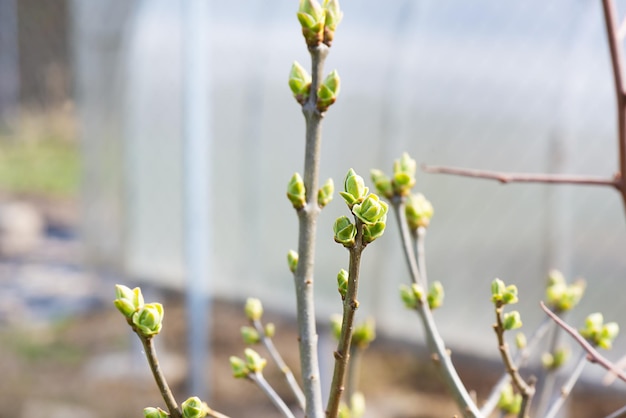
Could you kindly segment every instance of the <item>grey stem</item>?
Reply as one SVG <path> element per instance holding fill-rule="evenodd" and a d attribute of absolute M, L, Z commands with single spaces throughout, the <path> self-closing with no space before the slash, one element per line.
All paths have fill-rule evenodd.
<path fill-rule="evenodd" d="M 561 388 L 560 395 L 551 406 L 548 411 L 545 415 L 545 418 L 554 418 L 570 393 L 573 387 L 577 381 L 581 374 L 584 368 L 587 363 L 587 353 L 583 351 L 579 357 L 577 362 L 576 367 L 567 381 Z"/>
<path fill-rule="evenodd" d="M 318 354 L 318 338 L 316 326 L 313 285 L 316 230 L 316 222 L 320 209 L 317 203 L 321 134 L 321 123 L 323 115 L 316 109 L 317 93 L 317 88 L 323 72 L 323 64 L 329 48 L 321 43 L 319 46 L 309 48 L 312 60 L 312 82 L 309 98 L 302 108 L 306 123 L 306 133 L 304 179 L 306 194 L 306 205 L 298 211 L 299 221 L 298 266 L 294 275 L 296 294 L 299 349 L 305 399 L 305 418 L 322 418 L 324 414 L 321 389 Z"/>
<path fill-rule="evenodd" d="M 422 227 L 418 227 L 416 234 L 416 244 L 415 246 L 416 250 L 416 254 L 420 276 L 422 280 L 422 284 L 425 290 L 429 289 L 428 288 L 428 283 L 426 267 L 425 252 L 425 244 L 426 228 Z"/>
<path fill-rule="evenodd" d="M 145 337 L 138 334 L 143 346 L 149 365 L 161 394 L 167 406 L 171 417 L 176 418 L 181 418 L 181 414 L 176 401 L 167 383 L 159 363 L 154 346 L 153 337 Z"/>
<path fill-rule="evenodd" d="M 265 379 L 260 372 L 257 372 L 248 374 L 248 378 L 256 384 L 268 397 L 271 401 L 282 414 L 285 418 L 295 418 L 295 416 L 282 399 Z"/>

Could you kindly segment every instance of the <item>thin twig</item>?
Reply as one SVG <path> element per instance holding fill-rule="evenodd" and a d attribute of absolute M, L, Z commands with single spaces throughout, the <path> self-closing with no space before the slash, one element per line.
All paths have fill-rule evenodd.
<path fill-rule="evenodd" d="M 425 248 L 425 244 L 426 228 L 422 227 L 418 227 L 415 234 L 416 240 L 415 246 L 417 262 L 420 275 L 423 285 L 424 289 L 428 289 L 428 283 L 426 265 Z"/>
<path fill-rule="evenodd" d="M 323 116 L 316 108 L 318 86 L 323 74 L 323 65 L 328 52 L 328 47 L 321 43 L 318 47 L 309 47 L 312 63 L 312 80 L 309 99 L 302 108 L 306 123 L 305 163 L 303 180 L 305 185 L 306 195 L 306 205 L 298 211 L 299 221 L 299 238 L 298 247 L 299 261 L 294 276 L 296 295 L 299 350 L 305 399 L 305 417 L 310 418 L 323 418 L 323 409 L 318 356 L 318 335 L 316 329 L 316 323 L 313 286 L 314 280 L 314 266 L 316 231 L 316 222 L 320 210 L 317 201 L 319 169 L 321 142 L 321 123 Z"/>
<path fill-rule="evenodd" d="M 503 322 L 503 302 L 497 302 L 495 307 L 496 319 L 496 323 L 493 327 L 497 337 L 499 350 L 505 367 L 511 378 L 513 384 L 522 396 L 522 405 L 519 413 L 519 417 L 525 417 L 530 405 L 530 403 L 535 392 L 535 388 L 524 380 L 519 373 L 518 369 L 510 353 L 507 342 L 505 341 L 504 336 L 505 330 Z"/>
<path fill-rule="evenodd" d="M 359 274 L 361 255 L 364 248 L 363 237 L 363 224 L 359 219 L 355 217 L 357 232 L 354 246 L 349 249 L 350 254 L 347 291 L 343 303 L 343 314 L 341 331 L 337 349 L 334 353 L 335 363 L 329 398 L 326 413 L 327 418 L 333 418 L 337 416 L 341 397 L 345 389 L 344 384 L 347 367 L 350 360 L 350 350 L 353 331 L 354 316 L 359 304 L 357 299 Z"/>
<path fill-rule="evenodd" d="M 168 385 L 159 363 L 152 337 L 145 337 L 139 334 L 138 335 L 144 348 L 144 351 L 155 380 L 166 405 L 169 411 L 170 416 L 174 418 L 181 418 L 182 416 L 181 412 L 173 395 Z"/>
<path fill-rule="evenodd" d="M 561 387 L 560 395 L 555 401 L 549 409 L 544 418 L 554 418 L 560 409 L 571 392 L 572 389 L 579 378 L 584 368 L 587 363 L 586 358 L 586 353 L 583 352 L 577 361 L 576 366 L 574 370 L 565 384 Z"/>
<path fill-rule="evenodd" d="M 416 310 L 423 324 L 427 341 L 427 345 L 434 363 L 439 370 L 448 388 L 464 417 L 483 417 L 460 378 L 451 360 L 450 355 L 440 335 L 427 302 L 424 298 L 417 305 Z M 401 237 L 402 245 L 409 270 L 411 281 L 416 284 L 421 284 L 416 258 L 412 247 L 405 215 L 405 203 L 403 198 L 399 196 L 394 196 L 391 201 L 399 228 Z"/>
<path fill-rule="evenodd" d="M 543 383 L 540 395 L 538 397 L 538 405 L 536 411 L 540 414 L 547 410 L 549 404 L 553 393 L 556 382 L 556 368 L 549 368 L 548 370 L 544 369 L 543 376 Z M 556 352 L 561 329 L 555 325 L 550 336 L 549 346 L 547 350 L 549 354 L 553 354 Z"/>
<path fill-rule="evenodd" d="M 588 353 L 587 358 L 590 361 L 598 364 L 607 370 L 613 373 L 622 380 L 626 382 L 626 374 L 598 352 L 592 345 L 573 328 L 566 323 L 548 308 L 547 308 L 543 302 L 540 302 L 541 307 L 546 313 L 553 320 L 570 335 L 574 338 L 583 349 Z"/>
<path fill-rule="evenodd" d="M 305 399 L 304 394 L 291 370 L 286 363 L 273 343 L 273 341 L 265 332 L 263 325 L 260 320 L 256 319 L 251 322 L 259 335 L 262 342 L 273 360 L 284 375 L 289 386 L 296 398 L 302 410 L 305 410 Z"/>
<path fill-rule="evenodd" d="M 247 374 L 248 379 L 254 382 L 268 397 L 271 401 L 282 414 L 285 418 L 295 418 L 295 416 L 282 399 L 265 379 L 261 372 L 257 372 Z"/>
<path fill-rule="evenodd" d="M 512 173 L 508 173 L 486 170 L 468 169 L 443 166 L 438 166 L 422 165 L 422 169 L 426 172 L 456 175 L 467 177 L 490 179 L 505 183 L 525 182 L 528 183 L 547 183 L 570 184 L 601 186 L 610 186 L 620 190 L 621 182 L 618 175 L 613 180 L 601 177 L 570 175 L 548 174 Z"/>
<path fill-rule="evenodd" d="M 346 403 L 351 406 L 353 396 L 357 391 L 359 377 L 359 373 L 361 368 L 361 363 L 362 353 L 363 349 L 357 346 L 352 345 L 350 349 L 350 359 L 348 367 L 345 396 Z"/>
<path fill-rule="evenodd" d="M 617 11 L 613 0 L 603 0 L 602 2 L 611 59 L 614 79 L 614 88 L 616 97 L 618 126 L 618 134 L 617 138 L 619 155 L 618 161 L 620 174 L 616 177 L 617 187 L 622 196 L 625 212 L 626 210 L 626 182 L 624 178 L 626 175 L 626 89 L 624 81 L 624 62 L 621 39 L 617 22 Z"/>
<path fill-rule="evenodd" d="M 549 318 L 545 318 L 539 326 L 535 330 L 529 339 L 526 346 L 521 350 L 517 352 L 514 358 L 514 363 L 517 368 L 521 368 L 527 361 L 534 349 L 544 336 L 552 322 Z M 504 385 L 510 382 L 510 375 L 505 371 L 492 389 L 487 399 L 481 408 L 481 413 L 485 416 L 489 416 L 493 411 L 497 405 L 499 399 Z"/>

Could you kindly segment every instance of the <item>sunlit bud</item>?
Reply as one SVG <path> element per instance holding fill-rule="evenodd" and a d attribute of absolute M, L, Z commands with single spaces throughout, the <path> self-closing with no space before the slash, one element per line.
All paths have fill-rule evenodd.
<path fill-rule="evenodd" d="M 566 283 L 565 279 L 563 275 L 559 270 L 553 269 L 548 274 L 548 286 L 554 285 L 557 284 L 564 284 Z"/>
<path fill-rule="evenodd" d="M 507 286 L 506 286 L 505 290 L 502 296 L 502 301 L 506 304 L 514 304 L 518 302 L 518 290 L 516 286 L 514 285 L 509 285 Z"/>
<path fill-rule="evenodd" d="M 363 224 L 363 241 L 366 243 L 370 243 L 383 235 L 385 230 L 386 224 L 386 214 L 381 220 L 372 225 Z"/>
<path fill-rule="evenodd" d="M 337 218 L 333 226 L 334 236 L 334 240 L 338 243 L 340 243 L 349 248 L 350 247 L 354 246 L 355 242 L 356 233 L 357 233 L 355 225 L 351 223 L 350 219 L 345 216 Z"/>
<path fill-rule="evenodd" d="M 298 264 L 299 256 L 297 252 L 293 250 L 290 250 L 287 255 L 287 259 L 289 268 L 291 272 L 295 272 L 297 268 Z"/>
<path fill-rule="evenodd" d="M 232 355 L 229 359 L 234 378 L 242 378 L 247 377 L 250 371 L 249 371 L 245 361 L 240 358 Z"/>
<path fill-rule="evenodd" d="M 504 283 L 501 279 L 496 278 L 492 281 L 491 286 L 492 301 L 495 302 L 501 301 L 503 293 L 504 293 L 506 287 Z"/>
<path fill-rule="evenodd" d="M 366 408 L 365 398 L 362 392 L 357 391 L 352 395 L 350 403 L 351 405 L 351 418 L 360 418 L 364 416 Z"/>
<path fill-rule="evenodd" d="M 338 340 L 340 339 L 341 332 L 342 326 L 342 316 L 338 314 L 333 314 L 330 318 L 331 333 L 334 338 Z"/>
<path fill-rule="evenodd" d="M 354 204 L 362 202 L 365 197 L 368 193 L 369 189 L 365 187 L 363 178 L 357 174 L 352 168 L 348 172 L 344 181 L 344 191 L 339 192 L 346 202 L 351 209 Z"/>
<path fill-rule="evenodd" d="M 356 216 L 365 224 L 372 225 L 380 221 L 385 222 L 388 209 L 388 204 L 380 200 L 376 194 L 370 194 L 360 203 L 354 204 L 352 208 L 352 213 Z"/>
<path fill-rule="evenodd" d="M 149 303 L 151 304 L 146 304 L 138 311 L 133 314 L 132 321 L 138 333 L 145 337 L 150 337 L 159 333 L 162 327 L 162 323 L 164 314 L 163 306 L 159 303 Z"/>
<path fill-rule="evenodd" d="M 340 91 L 340 79 L 338 74 L 336 70 L 333 70 L 324 80 L 318 88 L 317 95 L 317 109 L 321 112 L 325 112 L 336 100 Z"/>
<path fill-rule="evenodd" d="M 409 286 L 405 285 L 400 285 L 400 295 L 403 302 L 408 309 L 415 309 L 418 305 L 418 301 L 413 291 Z"/>
<path fill-rule="evenodd" d="M 565 364 L 569 357 L 569 350 L 566 348 L 559 348 L 554 352 L 553 357 L 553 366 L 554 368 L 558 368 Z"/>
<path fill-rule="evenodd" d="M 144 305 L 144 299 L 139 287 L 134 288 L 132 290 L 126 286 L 117 284 L 115 287 L 116 291 L 116 299 L 114 300 L 114 304 L 119 311 L 126 317 L 129 318 L 139 309 Z"/>
<path fill-rule="evenodd" d="M 541 363 L 543 368 L 547 370 L 550 370 L 554 368 L 554 357 L 551 353 L 547 352 L 544 352 L 541 356 Z"/>
<path fill-rule="evenodd" d="M 615 322 L 609 322 L 611 323 L 604 324 L 599 334 L 596 339 L 596 344 L 600 347 L 604 349 L 608 350 L 612 348 L 612 343 L 619 333 L 619 325 Z"/>
<path fill-rule="evenodd" d="M 318 191 L 318 205 L 322 208 L 332 201 L 334 192 L 334 183 L 331 177 L 324 184 Z"/>
<path fill-rule="evenodd" d="M 509 304 L 513 304 L 518 302 L 517 291 L 517 287 L 513 285 L 506 286 L 502 280 L 496 278 L 492 282 L 491 286 L 492 298 L 492 302 L 496 303 Z"/>
<path fill-rule="evenodd" d="M 245 305 L 244 310 L 245 314 L 248 319 L 253 321 L 261 319 L 263 312 L 263 308 L 262 304 L 260 300 L 255 298 L 248 298 Z"/>
<path fill-rule="evenodd" d="M 312 80 L 310 75 L 296 60 L 292 65 L 289 77 L 289 86 L 295 98 L 300 104 L 304 104 L 307 100 L 310 94 L 310 89 Z"/>
<path fill-rule="evenodd" d="M 401 196 L 408 196 L 411 188 L 415 185 L 415 174 L 417 166 L 415 159 L 414 161 L 406 152 L 402 154 L 400 159 L 394 161 L 393 170 L 393 179 L 392 184 L 394 189 L 394 193 Z"/>
<path fill-rule="evenodd" d="M 338 25 L 341 21 L 343 17 L 343 13 L 340 9 L 339 2 L 338 0 L 325 0 L 323 6 L 326 11 L 323 42 L 330 47 L 334 38 L 334 34 Z"/>
<path fill-rule="evenodd" d="M 181 405 L 182 412 L 183 418 L 201 418 L 207 416 L 207 405 L 201 401 L 198 397 L 191 397 L 184 401 Z"/>
<path fill-rule="evenodd" d="M 243 326 L 240 330 L 244 343 L 250 345 L 256 344 L 260 341 L 260 337 L 258 332 L 257 332 L 255 328 L 247 326 Z"/>
<path fill-rule="evenodd" d="M 420 227 L 427 228 L 434 213 L 433 205 L 421 194 L 417 194 L 415 195 L 409 195 L 406 204 L 405 213 L 410 229 L 414 230 Z"/>
<path fill-rule="evenodd" d="M 510 414 L 518 414 L 521 408 L 521 404 L 522 398 L 520 394 L 514 394 L 511 384 L 506 384 L 503 388 L 497 405 L 499 409 L 505 413 Z"/>
<path fill-rule="evenodd" d="M 152 407 L 146 407 L 148 408 L 144 408 L 143 412 L 144 414 L 144 418 L 165 418 L 169 416 L 169 414 L 161 409 Z"/>
<path fill-rule="evenodd" d="M 516 347 L 519 349 L 524 349 L 527 345 L 527 340 L 525 334 L 521 332 L 519 332 L 516 334 L 515 341 Z"/>
<path fill-rule="evenodd" d="M 337 277 L 338 290 L 341 296 L 342 300 L 344 300 L 345 299 L 348 287 L 348 281 L 349 275 L 347 271 L 343 269 L 341 269 L 338 274 Z"/>
<path fill-rule="evenodd" d="M 390 200 L 393 196 L 393 187 L 390 178 L 380 170 L 376 169 L 372 169 L 370 172 L 372 181 L 377 189 L 378 193 L 384 196 Z"/>
<path fill-rule="evenodd" d="M 300 3 L 297 15 L 299 21 L 302 27 L 302 32 L 308 46 L 317 46 L 322 42 L 324 29 L 325 17 L 326 10 L 315 0 L 300 0 Z"/>
<path fill-rule="evenodd" d="M 349 407 L 344 403 L 346 402 L 341 401 L 339 407 L 338 411 L 337 418 L 352 418 L 351 412 Z"/>
<path fill-rule="evenodd" d="M 575 307 L 579 303 L 583 296 L 586 288 L 586 283 L 583 279 L 579 279 L 574 283 L 568 286 L 561 299 L 557 302 L 556 308 L 562 311 L 566 311 L 570 310 Z"/>
<path fill-rule="evenodd" d="M 518 311 L 511 311 L 513 312 L 508 312 L 504 314 L 503 321 L 503 326 L 505 330 L 513 330 L 522 327 L 522 323 L 520 315 Z"/>
<path fill-rule="evenodd" d="M 246 361 L 246 365 L 249 371 L 255 373 L 260 373 L 268 362 L 263 358 L 255 351 L 247 347 L 244 351 Z"/>
<path fill-rule="evenodd" d="M 376 338 L 375 327 L 375 322 L 372 318 L 368 318 L 365 322 L 355 327 L 352 338 L 352 343 L 357 347 L 362 349 L 367 348 L 372 341 Z"/>
<path fill-rule="evenodd" d="M 267 323 L 264 328 L 264 332 L 265 334 L 268 338 L 272 338 L 275 334 L 275 327 L 274 323 Z"/>
<path fill-rule="evenodd" d="M 287 196 L 290 201 L 295 209 L 300 209 L 304 206 L 306 202 L 306 198 L 305 189 L 304 183 L 299 173 L 295 173 L 290 180 L 288 184 Z"/>
<path fill-rule="evenodd" d="M 600 313 L 593 313 L 588 316 L 585 320 L 585 324 L 583 329 L 579 330 L 581 335 L 587 339 L 595 342 L 595 340 L 601 331 L 603 324 L 603 315 Z"/>
<path fill-rule="evenodd" d="M 445 296 L 444 289 L 442 285 L 439 281 L 434 281 L 430 286 L 427 298 L 428 303 L 431 310 L 433 310 L 439 307 L 443 304 L 444 296 Z"/>

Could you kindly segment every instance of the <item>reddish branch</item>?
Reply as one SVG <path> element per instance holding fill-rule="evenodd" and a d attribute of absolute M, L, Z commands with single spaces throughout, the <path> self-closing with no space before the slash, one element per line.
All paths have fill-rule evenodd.
<path fill-rule="evenodd" d="M 619 170 L 612 179 L 586 176 L 544 174 L 531 174 L 507 173 L 490 171 L 437 166 L 422 166 L 425 172 L 451 174 L 469 177 L 492 179 L 503 183 L 522 182 L 572 184 L 614 187 L 621 195 L 626 213 L 626 182 L 624 178 L 626 171 L 626 87 L 624 79 L 624 60 L 621 45 L 624 29 L 620 29 L 617 22 L 614 0 L 604 0 L 602 1 L 614 79 L 614 86 L 616 97 L 618 128 L 617 140 L 618 144 L 618 157 Z"/>
<path fill-rule="evenodd" d="M 626 375 L 624 372 L 603 356 L 583 337 L 573 328 L 566 323 L 548 308 L 547 308 L 543 302 L 540 302 L 541 307 L 546 313 L 551 318 L 564 330 L 574 338 L 578 343 L 588 354 L 587 359 L 592 362 L 599 364 L 607 370 L 616 375 L 617 377 L 626 382 Z"/>

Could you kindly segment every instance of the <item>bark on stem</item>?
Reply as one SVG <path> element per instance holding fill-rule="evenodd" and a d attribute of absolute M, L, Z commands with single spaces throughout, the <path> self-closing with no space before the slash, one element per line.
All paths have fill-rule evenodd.
<path fill-rule="evenodd" d="M 161 394 L 172 418 L 181 418 L 181 412 L 178 407 L 177 403 L 167 383 L 159 363 L 154 346 L 153 339 L 154 338 L 139 336 L 142 343 L 149 365 Z"/>
<path fill-rule="evenodd" d="M 328 404 L 326 412 L 326 418 L 332 418 L 337 417 L 341 397 L 345 389 L 344 384 L 347 367 L 350 360 L 350 351 L 353 332 L 354 316 L 359 303 L 357 299 L 360 262 L 363 249 L 364 249 L 362 237 L 363 225 L 361 221 L 357 219 L 356 222 L 357 234 L 355 238 L 355 246 L 349 249 L 350 253 L 348 285 L 345 297 L 343 303 L 343 315 L 341 332 L 337 349 L 334 354 L 335 359 L 335 363 Z"/>
<path fill-rule="evenodd" d="M 323 116 L 316 108 L 317 96 L 317 88 L 323 73 L 323 64 L 328 52 L 328 47 L 322 44 L 316 47 L 309 48 L 312 61 L 312 79 L 311 90 L 309 98 L 302 108 L 306 123 L 305 163 L 303 180 L 305 185 L 306 195 L 306 205 L 298 211 L 299 221 L 299 240 L 298 247 L 299 261 L 294 277 L 296 293 L 299 349 L 304 392 L 306 401 L 305 410 L 305 418 L 323 418 L 323 409 L 319 370 L 316 323 L 313 289 L 316 225 L 317 218 L 320 210 L 317 201 L 321 136 L 321 123 Z"/>
<path fill-rule="evenodd" d="M 458 375 L 443 341 L 438 331 L 428 304 L 425 298 L 418 303 L 416 310 L 423 324 L 427 341 L 427 345 L 432 358 L 443 378 L 450 392 L 461 411 L 464 417 L 482 417 L 481 413 Z M 410 274 L 412 283 L 423 285 L 420 281 L 419 271 L 414 251 L 412 249 L 410 235 L 405 215 L 405 203 L 403 198 L 399 196 L 394 196 L 391 201 L 399 228 L 403 249 Z"/>

